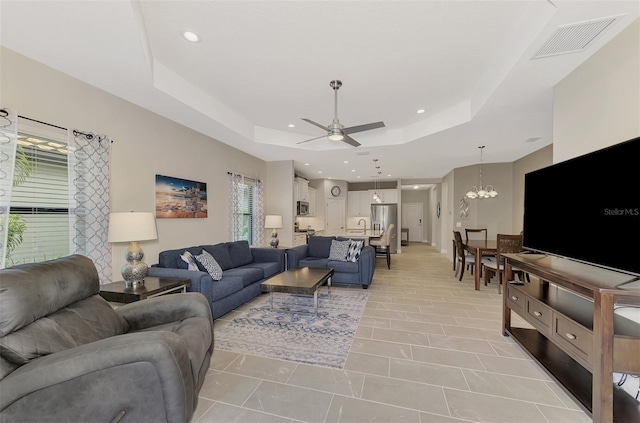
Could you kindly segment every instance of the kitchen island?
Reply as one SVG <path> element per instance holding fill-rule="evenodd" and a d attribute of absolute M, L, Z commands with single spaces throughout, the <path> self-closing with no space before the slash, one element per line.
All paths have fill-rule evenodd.
<path fill-rule="evenodd" d="M 349 229 L 342 233 L 334 234 L 334 236 L 354 239 L 362 239 L 365 241 L 365 245 L 368 245 L 368 240 L 372 238 L 378 238 L 382 235 L 382 231 L 378 230 L 365 230 L 367 231 L 361 229 L 357 230 Z"/>

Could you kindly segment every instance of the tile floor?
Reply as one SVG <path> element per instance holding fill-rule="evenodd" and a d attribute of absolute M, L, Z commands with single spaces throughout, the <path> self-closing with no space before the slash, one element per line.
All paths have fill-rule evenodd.
<path fill-rule="evenodd" d="M 592 420 L 510 338 L 501 336 L 501 299 L 494 284 L 474 292 L 472 275 L 467 271 L 462 282 L 454 278 L 451 261 L 428 245 L 411 244 L 392 257 L 392 270 L 387 270 L 383 258 L 379 259 L 366 308 L 352 345 L 344 370 L 339 370 L 223 351 L 216 349 L 191 423 L 222 422 L 332 422 L 509 422 L 588 422 Z M 216 320 L 217 326 L 234 317 L 235 311 Z M 527 324 L 515 317 L 513 325 Z"/>

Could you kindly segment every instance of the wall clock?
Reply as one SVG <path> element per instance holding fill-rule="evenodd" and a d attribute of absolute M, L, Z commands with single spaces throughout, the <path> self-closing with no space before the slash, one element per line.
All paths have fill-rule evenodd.
<path fill-rule="evenodd" d="M 341 191 L 340 187 L 338 186 L 334 186 L 331 188 L 331 192 L 332 196 L 336 197 L 340 195 Z"/>

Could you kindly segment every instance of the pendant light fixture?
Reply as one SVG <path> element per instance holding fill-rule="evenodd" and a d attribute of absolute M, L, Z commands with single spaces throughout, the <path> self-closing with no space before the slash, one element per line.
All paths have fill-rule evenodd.
<path fill-rule="evenodd" d="M 488 185 L 485 187 L 483 187 L 482 170 L 483 172 L 483 150 L 486 146 L 479 146 L 480 152 L 480 183 L 479 187 L 473 186 L 470 191 L 465 194 L 465 198 L 474 199 L 492 198 L 497 196 L 499 194 L 494 189 L 492 185 Z"/>
<path fill-rule="evenodd" d="M 373 201 L 378 202 L 376 203 L 381 203 L 381 199 L 377 193 L 378 185 L 378 180 L 380 176 L 381 172 L 380 170 L 379 172 L 380 166 L 377 166 L 378 159 L 373 159 L 374 164 L 376 164 L 375 168 L 376 168 L 378 174 L 377 178 L 374 182 L 374 190 Z"/>

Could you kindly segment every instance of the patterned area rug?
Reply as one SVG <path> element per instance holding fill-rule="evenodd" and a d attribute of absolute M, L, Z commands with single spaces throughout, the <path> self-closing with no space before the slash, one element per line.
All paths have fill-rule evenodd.
<path fill-rule="evenodd" d="M 215 329 L 215 348 L 230 351 L 334 368 L 343 368 L 368 297 L 368 292 L 354 289 L 340 290 L 333 288 L 331 298 L 327 296 L 325 288 L 318 299 L 319 308 L 317 317 L 314 312 L 313 297 L 278 293 L 274 294 L 274 307 L 285 309 L 312 311 L 308 313 L 270 310 L 269 295 L 262 295 L 258 303 L 231 321 Z"/>

